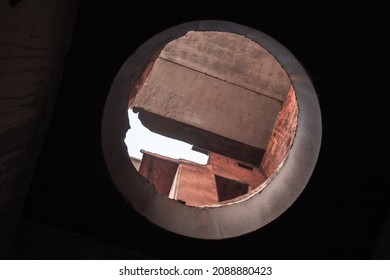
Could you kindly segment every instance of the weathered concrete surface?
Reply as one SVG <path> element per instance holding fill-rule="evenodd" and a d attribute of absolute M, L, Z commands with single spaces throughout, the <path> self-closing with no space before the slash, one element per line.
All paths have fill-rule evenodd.
<path fill-rule="evenodd" d="M 276 118 L 282 106 L 282 102 L 218 79 L 162 59 L 157 59 L 149 76 L 136 97 L 132 105 L 135 108 L 144 110 L 166 118 L 176 120 L 218 135 L 258 148 L 265 149 L 274 126 Z"/>
<path fill-rule="evenodd" d="M 5 258 L 12 243 L 13 234 L 20 217 L 29 183 L 39 151 L 44 139 L 55 98 L 55 94 L 62 76 L 62 67 L 70 42 L 76 15 L 78 8 L 79 0 L 64 1 L 58 0 L 39 0 L 35 1 L 21 1 L 12 6 L 6 1 L 0 1 L 0 146 L 0 258 Z"/>
<path fill-rule="evenodd" d="M 297 124 L 298 111 L 298 107 L 295 94 L 293 87 L 291 87 L 289 91 L 282 109 L 277 119 L 274 130 L 270 139 L 265 153 L 261 164 L 261 168 L 264 173 L 267 177 L 271 176 L 280 166 L 284 161 L 288 155 L 289 151 L 294 140 Z"/>
<path fill-rule="evenodd" d="M 199 147 L 243 161 L 259 165 L 274 127 L 276 118 L 279 113 L 291 83 L 289 78 L 274 56 L 257 43 L 244 36 L 226 32 L 190 31 L 183 36 L 168 43 L 151 61 L 135 87 L 137 95 L 129 100 L 129 106 L 140 112 L 140 118 L 144 125 L 155 132 L 191 143 Z"/>
<path fill-rule="evenodd" d="M 233 84 L 273 98 L 283 102 L 291 83 L 286 73 L 274 57 L 265 49 L 257 43 L 244 36 L 232 33 L 209 31 L 204 32 L 190 31 L 185 35 L 167 44 L 161 52 L 160 57 L 219 79 Z"/>

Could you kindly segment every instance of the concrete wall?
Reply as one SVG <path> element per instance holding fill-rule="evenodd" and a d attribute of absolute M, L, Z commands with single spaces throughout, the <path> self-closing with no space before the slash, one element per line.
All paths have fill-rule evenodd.
<path fill-rule="evenodd" d="M 0 152 L 0 258 L 6 258 L 13 239 L 13 235 L 21 215 L 24 200 L 34 168 L 35 163 L 44 139 L 55 99 L 55 95 L 61 79 L 63 64 L 71 40 L 71 36 L 79 4 L 79 0 L 64 1 L 60 0 L 45 0 L 25 1 L 0 1 L 0 8 Z"/>

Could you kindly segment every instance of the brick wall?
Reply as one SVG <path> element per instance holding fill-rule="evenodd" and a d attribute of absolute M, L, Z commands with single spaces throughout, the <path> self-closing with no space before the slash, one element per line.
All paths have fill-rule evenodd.
<path fill-rule="evenodd" d="M 261 168 L 266 177 L 270 177 L 280 166 L 284 161 L 288 154 L 294 139 L 297 125 L 298 107 L 293 87 L 291 87 L 287 95 L 281 111 L 278 116 L 273 132 L 267 146 L 267 148 L 261 163 Z"/>

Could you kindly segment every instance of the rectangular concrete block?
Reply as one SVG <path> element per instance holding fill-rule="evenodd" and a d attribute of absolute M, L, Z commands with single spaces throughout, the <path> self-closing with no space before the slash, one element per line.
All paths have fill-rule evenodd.
<path fill-rule="evenodd" d="M 132 105 L 133 107 L 147 111 L 162 117 L 182 122 L 194 127 L 261 149 L 265 149 L 274 126 L 276 118 L 282 106 L 282 102 L 253 92 L 187 68 L 162 59 L 157 59 L 150 75 L 138 93 Z"/>
<path fill-rule="evenodd" d="M 168 44 L 161 53 L 160 57 L 178 64 L 233 84 L 278 100 L 283 102 L 287 93 L 291 83 L 287 75 L 274 57 L 264 48 L 250 39 L 238 34 L 217 32 L 200 32 L 192 31 Z"/>

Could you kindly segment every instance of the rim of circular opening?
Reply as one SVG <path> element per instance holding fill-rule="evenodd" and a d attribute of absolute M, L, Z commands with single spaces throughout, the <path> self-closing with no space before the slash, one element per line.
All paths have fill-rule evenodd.
<path fill-rule="evenodd" d="M 205 239 L 220 239 L 238 236 L 254 231 L 269 223 L 286 211 L 302 192 L 310 178 L 317 160 L 321 143 L 322 126 L 320 109 L 315 90 L 310 79 L 299 61 L 282 45 L 274 39 L 262 32 L 249 27 L 230 22 L 207 20 L 190 22 L 175 26 L 156 35 L 139 47 L 135 53 L 126 60 L 115 78 L 110 90 L 105 106 L 102 125 L 102 148 L 107 167 L 116 186 L 126 201 L 130 202 L 133 208 L 139 213 L 155 224 L 172 232 L 191 237 Z M 183 36 L 190 31 L 216 31 L 233 33 L 247 37 L 260 45 L 273 55 L 290 78 L 293 87 L 299 112 L 294 140 L 284 164 L 267 184 L 266 188 L 237 203 L 224 204 L 219 207 L 195 207 L 182 204 L 163 195 L 150 185 L 136 170 L 131 162 L 124 139 L 129 126 L 127 114 L 129 94 L 133 89 L 153 55 L 171 41 Z"/>

